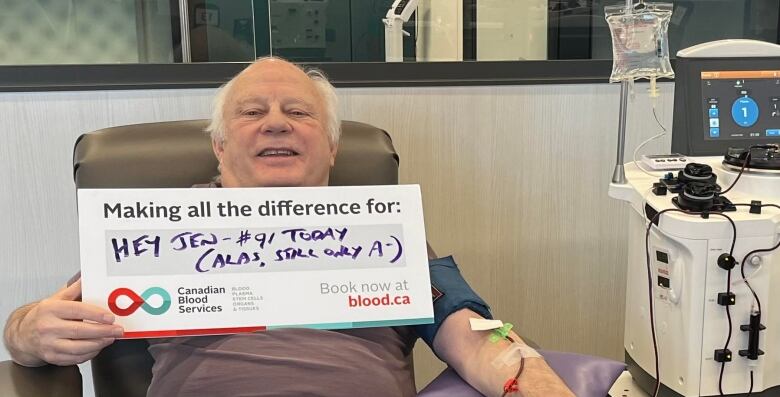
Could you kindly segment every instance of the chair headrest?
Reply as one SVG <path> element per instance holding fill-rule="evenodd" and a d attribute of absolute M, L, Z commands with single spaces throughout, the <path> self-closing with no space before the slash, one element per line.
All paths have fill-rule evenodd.
<path fill-rule="evenodd" d="M 217 161 L 213 153 L 210 138 L 204 131 L 209 120 L 190 120 L 130 125 L 108 128 L 84 134 L 75 142 L 73 162 L 76 188 L 134 188 L 189 187 L 195 184 L 209 182 L 217 173 Z M 343 121 L 338 153 L 330 175 L 330 186 L 355 185 L 377 185 L 398 184 L 398 158 L 389 135 L 384 131 L 368 124 L 350 121 Z"/>

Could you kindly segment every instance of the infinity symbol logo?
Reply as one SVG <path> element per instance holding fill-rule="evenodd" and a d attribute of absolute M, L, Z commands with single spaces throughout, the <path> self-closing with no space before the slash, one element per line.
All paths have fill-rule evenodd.
<path fill-rule="evenodd" d="M 119 288 L 112 291 L 108 298 L 108 305 L 110 310 L 115 314 L 119 316 L 129 316 L 140 308 L 152 315 L 160 315 L 166 312 L 171 307 L 171 297 L 167 291 L 159 287 L 151 287 L 144 291 L 140 296 L 128 288 Z M 154 307 L 148 304 L 147 300 L 154 295 L 158 295 L 162 298 L 163 302 L 159 307 Z M 117 299 L 121 296 L 125 296 L 131 299 L 132 303 L 126 308 L 120 308 L 117 304 Z"/>

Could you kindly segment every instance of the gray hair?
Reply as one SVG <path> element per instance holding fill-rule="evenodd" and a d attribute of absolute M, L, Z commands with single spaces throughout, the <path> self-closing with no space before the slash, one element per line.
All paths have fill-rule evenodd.
<path fill-rule="evenodd" d="M 328 134 L 330 143 L 334 146 L 338 144 L 341 132 L 341 122 L 338 112 L 338 98 L 336 94 L 335 89 L 326 76 L 321 70 L 314 68 L 305 68 L 295 65 L 305 73 L 313 82 L 318 92 L 324 100 L 325 118 L 326 118 L 325 129 Z M 242 71 L 220 87 L 215 96 L 212 105 L 212 115 L 211 120 L 205 131 L 210 134 L 212 139 L 221 142 L 225 140 L 227 136 L 227 129 L 224 117 L 224 113 L 227 96 L 236 80 L 241 75 Z M 272 59 L 288 62 L 282 58 L 271 56 L 258 58 L 252 65 L 261 62 Z"/>

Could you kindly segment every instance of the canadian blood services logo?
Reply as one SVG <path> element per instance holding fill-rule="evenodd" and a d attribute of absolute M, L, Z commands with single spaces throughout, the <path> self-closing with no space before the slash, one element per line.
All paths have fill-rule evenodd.
<path fill-rule="evenodd" d="M 168 311 L 171 305 L 171 298 L 169 293 L 165 290 L 159 287 L 151 287 L 145 290 L 140 296 L 130 289 L 122 287 L 118 288 L 111 292 L 108 298 L 108 307 L 113 313 L 119 316 L 128 316 L 132 314 L 140 308 L 152 315 L 160 315 Z M 117 301 L 121 296 L 125 296 L 131 299 L 132 303 L 127 308 L 121 308 L 117 305 Z M 154 307 L 147 303 L 147 300 L 155 295 L 161 296 L 163 303 L 158 307 Z"/>

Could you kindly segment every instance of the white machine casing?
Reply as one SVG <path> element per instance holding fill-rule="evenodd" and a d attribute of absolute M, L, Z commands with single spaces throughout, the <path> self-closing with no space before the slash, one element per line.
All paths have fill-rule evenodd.
<path fill-rule="evenodd" d="M 731 224 L 721 216 L 712 215 L 708 218 L 668 211 L 659 217 L 657 226 L 650 230 L 649 249 L 661 383 L 682 396 L 719 396 L 719 377 L 721 364 L 714 361 L 714 351 L 725 346 L 728 330 L 728 321 L 724 307 L 716 303 L 718 293 L 725 292 L 728 272 L 717 265 L 717 257 L 730 251 L 733 233 Z M 754 393 L 780 385 L 780 318 L 774 305 L 780 302 L 780 288 L 771 289 L 770 285 L 780 283 L 780 253 L 757 254 L 761 261 L 760 267 L 749 262 L 745 266 L 745 273 L 761 301 L 762 322 L 768 329 L 760 333 L 760 349 L 767 353 L 754 361 L 740 356 L 737 352 L 748 347 L 748 333 L 740 330 L 740 325 L 748 324 L 753 298 L 748 288 L 741 280 L 739 265 L 732 270 L 732 291 L 736 296 L 736 304 L 730 307 L 732 322 L 732 336 L 728 347 L 733 353 L 732 361 L 725 365 L 722 387 L 725 394 L 747 393 L 750 385 L 750 370 L 754 372 Z M 657 212 L 669 208 L 676 208 L 671 200 L 675 193 L 657 197 L 651 190 L 663 173 L 654 178 L 637 169 L 633 164 L 626 164 L 627 185 L 610 184 L 610 196 L 630 203 L 628 259 L 624 346 L 627 356 L 651 376 L 655 375 L 654 353 L 650 327 L 645 235 L 649 220 L 645 211 L 645 203 Z M 777 243 L 780 232 L 780 210 L 765 206 L 760 214 L 751 214 L 748 207 L 739 206 L 736 211 L 726 213 L 736 224 L 737 236 L 733 255 L 739 262 L 749 251 L 771 247 Z M 764 204 L 780 202 L 780 174 L 745 172 L 736 185 L 726 196 L 734 203 L 749 203 L 753 200 L 761 200 Z M 727 169 L 721 163 L 722 157 L 690 158 L 690 160 L 711 166 L 719 184 L 725 188 L 737 177 L 738 170 Z M 658 261 L 656 251 L 668 254 L 668 264 Z M 658 275 L 669 278 L 669 288 L 659 285 Z"/>
<path fill-rule="evenodd" d="M 661 213 L 647 235 L 649 222 L 659 212 L 677 207 L 672 200 L 677 194 L 656 195 L 652 188 L 668 171 L 643 172 L 633 163 L 624 164 L 627 183 L 610 183 L 609 196 L 629 203 L 627 273 L 624 344 L 626 360 L 632 377 L 644 391 L 652 394 L 656 381 L 656 370 L 650 311 L 652 303 L 657 343 L 661 397 L 682 396 L 746 395 L 751 389 L 752 371 L 752 396 L 780 396 L 780 315 L 776 306 L 780 306 L 780 250 L 759 253 L 741 263 L 747 254 L 753 250 L 774 248 L 780 238 L 780 208 L 762 207 L 760 213 L 751 213 L 749 206 L 737 205 L 736 210 L 722 212 L 734 221 L 736 240 L 732 224 L 723 216 L 710 213 L 708 217 L 672 211 Z M 677 53 L 674 123 L 671 150 L 687 155 L 687 164 L 698 163 L 710 166 L 721 188 L 726 190 L 737 178 L 741 168 L 724 163 L 724 155 L 733 148 L 780 143 L 773 137 L 709 141 L 704 138 L 705 118 L 703 83 L 699 76 L 706 70 L 778 70 L 780 63 L 780 45 L 750 40 L 721 40 L 690 47 Z M 747 167 L 731 190 L 722 195 L 735 204 L 749 204 L 755 200 L 780 206 L 780 171 Z M 721 380 L 721 363 L 715 360 L 716 350 L 724 349 L 730 331 L 726 307 L 718 303 L 718 294 L 727 292 L 729 272 L 718 265 L 718 257 L 730 250 L 734 240 L 733 256 L 737 263 L 731 271 L 731 291 L 736 300 L 729 308 L 731 323 L 728 348 L 731 352 L 731 361 L 725 363 Z M 742 356 L 738 352 L 748 349 L 749 333 L 739 327 L 747 325 L 756 308 L 753 295 L 739 273 L 743 265 L 745 275 L 760 300 L 760 322 L 767 328 L 759 332 L 758 349 L 764 352 L 755 361 Z"/>

